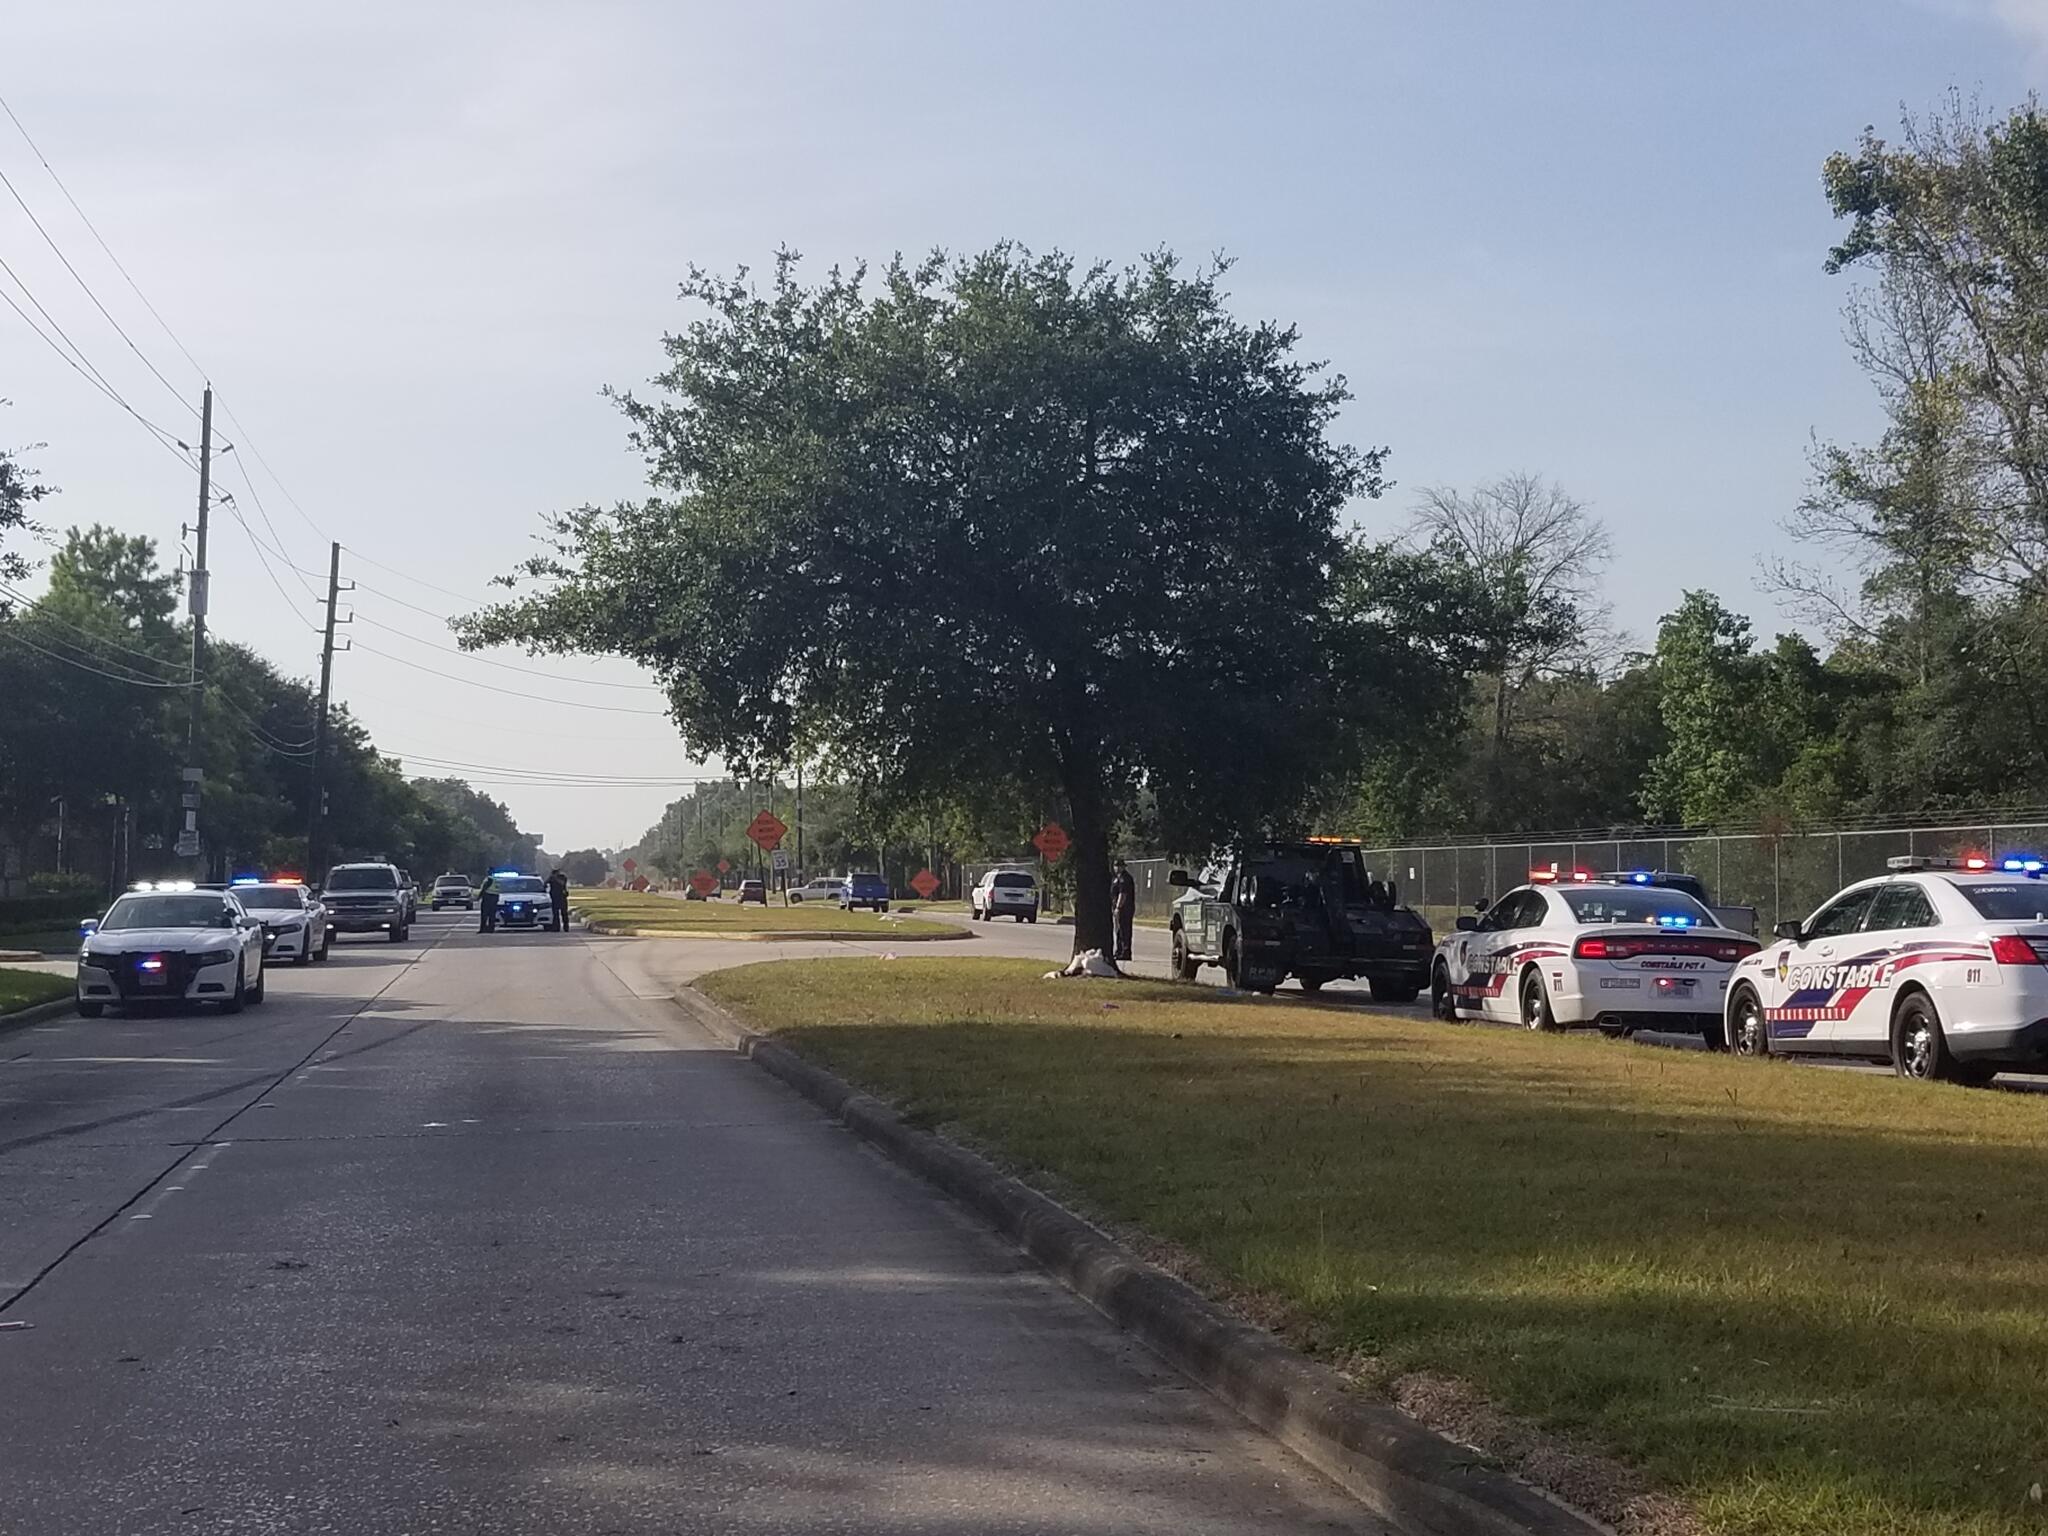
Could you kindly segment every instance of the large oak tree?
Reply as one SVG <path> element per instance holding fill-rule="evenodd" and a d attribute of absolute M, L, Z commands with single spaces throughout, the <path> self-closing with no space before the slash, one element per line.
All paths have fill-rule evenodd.
<path fill-rule="evenodd" d="M 1192 850 L 1296 816 L 1316 782 L 1342 769 L 1355 663 L 1335 611 L 1341 509 L 1379 487 L 1380 457 L 1331 440 L 1345 385 L 1299 357 L 1291 328 L 1238 321 L 1225 307 L 1220 267 L 1189 273 L 1164 253 L 1122 271 L 1004 245 L 967 259 L 934 258 L 804 283 L 786 252 L 764 286 L 694 272 L 682 289 L 705 313 L 665 343 L 668 363 L 652 395 L 619 397 L 651 475 L 648 499 L 553 518 L 551 552 L 524 568 L 538 589 L 467 620 L 465 642 L 624 655 L 656 672 L 689 747 L 749 773 L 807 760 L 891 803 L 943 799 L 962 786 L 1027 798 L 1064 822 L 1074 839 L 1077 949 L 1109 945 L 1108 856 L 1115 824 L 1148 789 L 1173 845 Z"/>

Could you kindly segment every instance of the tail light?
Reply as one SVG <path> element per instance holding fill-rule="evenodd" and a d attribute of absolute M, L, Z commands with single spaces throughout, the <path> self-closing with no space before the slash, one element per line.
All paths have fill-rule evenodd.
<path fill-rule="evenodd" d="M 1695 956 L 1733 963 L 1757 952 L 1760 946 L 1752 940 L 1731 940 L 1646 934 L 1642 936 L 1588 936 L 1579 938 L 1574 945 L 1574 958 L 1613 960 L 1652 956 Z"/>
<path fill-rule="evenodd" d="M 1992 959 L 2002 965 L 2023 965 L 2048 964 L 2048 940 L 2028 938 L 2016 935 L 2002 935 L 1991 938 Z"/>

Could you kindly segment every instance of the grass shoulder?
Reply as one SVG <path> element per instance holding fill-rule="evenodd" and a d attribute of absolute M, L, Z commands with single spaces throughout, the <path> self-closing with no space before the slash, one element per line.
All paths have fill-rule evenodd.
<path fill-rule="evenodd" d="M 2030 1217 L 2048 1180 L 2048 1106 L 2032 1096 L 1900 1083 L 1887 1078 L 1511 1031 L 1148 982 L 1045 982 L 1032 961 L 862 958 L 749 965 L 699 983 L 752 1026 L 783 1038 L 815 1061 L 1080 1196 L 1094 1214 L 1182 1249 L 1225 1291 L 1266 1301 L 1302 1341 L 1391 1384 L 1439 1373 L 1462 1379 L 1510 1413 L 1613 1454 L 1698 1511 L 1709 1531 L 1774 1536 L 1995 1536 L 2043 1529 L 2028 1489 L 2048 1476 L 2048 1258 Z"/>
<path fill-rule="evenodd" d="M 70 996 L 75 986 L 72 977 L 0 966 L 0 1019 L 10 1013 Z"/>
<path fill-rule="evenodd" d="M 795 906 L 740 904 L 729 900 L 690 902 L 660 894 L 593 889 L 572 891 L 571 906 L 591 922 L 645 931 L 687 934 L 821 933 L 907 940 L 952 938 L 959 932 L 954 925 L 866 911 L 845 912 L 834 906 L 809 901 Z"/>

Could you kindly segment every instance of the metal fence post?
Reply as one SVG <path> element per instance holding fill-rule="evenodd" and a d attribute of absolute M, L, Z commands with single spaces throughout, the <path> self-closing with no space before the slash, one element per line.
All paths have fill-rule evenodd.
<path fill-rule="evenodd" d="M 1774 836 L 1772 840 L 1773 844 L 1773 909 L 1772 920 L 1774 928 L 1781 919 L 1782 902 L 1781 885 L 1781 868 L 1782 836 Z"/>

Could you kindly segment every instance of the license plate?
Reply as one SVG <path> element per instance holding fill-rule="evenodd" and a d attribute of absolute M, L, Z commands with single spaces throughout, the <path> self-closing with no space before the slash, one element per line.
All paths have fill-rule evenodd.
<path fill-rule="evenodd" d="M 1664 995 L 1691 996 L 1695 986 L 1695 978 L 1659 978 L 1656 983 L 1656 990 Z"/>
<path fill-rule="evenodd" d="M 162 988 L 167 987 L 169 979 L 168 974 L 164 972 L 143 972 L 139 974 L 139 985 L 144 988 Z"/>

